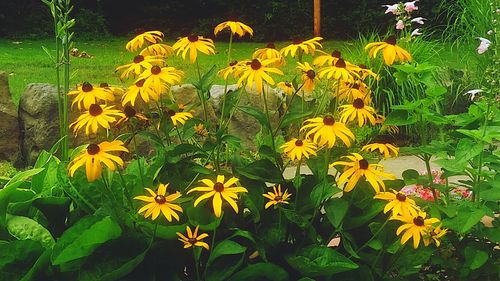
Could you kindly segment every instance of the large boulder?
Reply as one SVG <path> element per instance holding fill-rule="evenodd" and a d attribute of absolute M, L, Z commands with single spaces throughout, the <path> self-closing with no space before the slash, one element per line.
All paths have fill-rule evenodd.
<path fill-rule="evenodd" d="M 19 104 L 19 119 L 21 130 L 22 139 L 21 146 L 21 153 L 26 164 L 31 165 L 35 162 L 41 150 L 48 150 L 59 140 L 59 125 L 57 101 L 57 91 L 56 87 L 50 84 L 40 83 L 29 84 L 21 96 Z"/>
<path fill-rule="evenodd" d="M 0 148 L 0 160 L 6 160 L 18 165 L 18 160 L 20 160 L 20 144 L 19 146 L 20 133 L 17 110 L 9 91 L 8 74 L 4 72 L 0 72 Z"/>
<path fill-rule="evenodd" d="M 200 119 L 204 119 L 204 115 L 203 108 L 197 94 L 197 89 L 191 84 L 184 84 L 177 86 L 177 85 L 172 87 L 172 94 L 175 100 L 178 104 L 191 105 L 197 105 L 192 108 L 193 116 Z M 207 109 L 207 116 L 209 121 L 214 124 L 217 120 L 217 116 L 213 107 L 209 101 L 206 105 Z"/>

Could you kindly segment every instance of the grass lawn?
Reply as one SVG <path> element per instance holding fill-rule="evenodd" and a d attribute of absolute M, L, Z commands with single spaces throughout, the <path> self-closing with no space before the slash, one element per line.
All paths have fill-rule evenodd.
<path fill-rule="evenodd" d="M 5 71 L 10 74 L 9 79 L 10 87 L 13 100 L 17 104 L 20 96 L 27 84 L 36 82 L 55 83 L 55 77 L 54 64 L 42 48 L 43 46 L 55 53 L 53 40 L 48 39 L 44 40 L 13 42 L 9 40 L 0 39 L 0 71 Z M 107 40 L 83 42 L 75 42 L 75 47 L 94 56 L 94 58 L 72 58 L 71 81 L 72 85 L 86 81 L 93 83 L 107 82 L 116 85 L 126 85 L 118 80 L 118 75 L 114 73 L 115 67 L 128 63 L 132 60 L 134 54 L 127 52 L 124 48 L 127 38 L 111 38 Z M 463 52 L 454 50 L 448 45 L 439 44 L 434 42 L 432 48 L 433 55 L 427 56 L 432 62 L 442 66 L 450 66 L 463 69 L 470 65 L 470 60 L 464 59 Z M 342 51 L 344 57 L 351 61 L 358 63 L 367 63 L 368 59 L 358 41 L 327 41 L 323 43 L 325 51 L 331 52 L 334 48 Z M 202 71 L 208 71 L 214 64 L 219 69 L 225 66 L 227 60 L 226 55 L 228 44 L 224 42 L 216 42 L 217 53 L 213 56 L 200 55 L 199 61 Z M 238 60 L 249 58 L 255 49 L 263 47 L 264 43 L 237 43 L 233 45 L 232 58 Z M 187 74 L 184 82 L 189 83 L 196 77 L 195 66 L 190 64 L 179 57 L 168 58 L 168 63 L 182 70 Z M 295 70 L 295 65 L 290 58 L 289 63 L 282 68 L 285 74 L 282 79 L 290 80 L 299 73 Z M 466 49 L 469 54 L 473 46 L 461 46 L 460 49 Z M 277 43 L 277 47 L 286 46 L 286 42 Z M 223 84 L 222 79 L 218 77 L 215 83 Z M 305 56 L 305 61 L 310 60 L 310 56 Z M 174 42 L 167 42 L 170 46 Z"/>

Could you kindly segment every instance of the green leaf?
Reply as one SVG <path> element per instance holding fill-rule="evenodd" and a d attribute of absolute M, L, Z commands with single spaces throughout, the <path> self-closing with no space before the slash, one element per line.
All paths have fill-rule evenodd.
<path fill-rule="evenodd" d="M 18 240 L 14 241 L 0 243 L 0 280 L 20 280 L 29 270 L 35 263 L 39 256 L 43 253 L 44 249 L 38 241 L 28 240 Z"/>
<path fill-rule="evenodd" d="M 476 248 L 469 246 L 467 246 L 464 251 L 465 258 L 466 262 L 466 264 L 471 270 L 475 270 L 480 268 L 481 267 L 486 263 L 489 258 L 489 254 L 486 252 Z"/>
<path fill-rule="evenodd" d="M 406 185 L 416 184 L 418 179 L 420 175 L 419 172 L 413 169 L 406 169 L 402 174 L 402 176 Z"/>
<path fill-rule="evenodd" d="M 241 254 L 245 252 L 247 248 L 243 246 L 238 243 L 231 240 L 223 240 L 217 244 L 213 250 L 207 263 L 207 267 L 208 266 L 214 261 L 218 258 L 225 255 L 232 255 Z"/>
<path fill-rule="evenodd" d="M 432 97 L 436 98 L 441 96 L 445 94 L 447 91 L 447 89 L 445 87 L 441 86 L 437 86 L 433 87 L 428 87 L 425 91 L 426 95 Z"/>
<path fill-rule="evenodd" d="M 456 161 L 465 162 L 471 159 L 480 154 L 483 150 L 483 144 L 474 142 L 470 139 L 464 138 L 458 142 L 455 152 L 455 157 Z"/>
<path fill-rule="evenodd" d="M 322 202 L 327 199 L 334 195 L 335 193 L 340 192 L 340 189 L 334 187 L 332 183 L 330 183 L 325 180 L 319 183 L 315 186 L 313 188 L 310 194 L 310 197 L 311 201 L 315 207 L 319 207 Z"/>
<path fill-rule="evenodd" d="M 38 241 L 46 248 L 51 248 L 55 243 L 54 239 L 49 231 L 44 227 L 34 220 L 30 218 L 22 216 L 15 216 L 7 215 L 6 225 L 7 229 L 12 236 L 19 240 L 33 240 Z"/>
<path fill-rule="evenodd" d="M 410 116 L 409 112 L 404 110 L 394 110 L 388 114 L 385 123 L 384 121 L 384 125 L 391 126 L 398 126 L 409 125 L 417 123 L 418 119 L 414 116 Z"/>
<path fill-rule="evenodd" d="M 271 130 L 270 124 L 269 121 L 264 113 L 260 110 L 254 107 L 246 106 L 239 106 L 238 109 L 247 114 L 257 119 L 263 128 L 266 128 L 267 130 Z"/>
<path fill-rule="evenodd" d="M 274 183 L 278 183 L 282 182 L 282 174 L 280 170 L 276 166 L 274 163 L 267 159 L 262 159 L 253 162 L 245 166 L 236 166 L 235 168 L 238 174 L 240 174 L 250 179 L 254 180 L 267 182 Z"/>
<path fill-rule="evenodd" d="M 54 236 L 57 237 L 61 234 L 65 227 L 65 223 L 69 209 L 71 201 L 68 197 L 56 197 L 52 196 L 48 197 L 36 198 L 31 204 L 42 212 L 49 222 L 49 224 L 52 228 Z"/>
<path fill-rule="evenodd" d="M 262 280 L 281 281 L 289 280 L 288 273 L 282 268 L 274 264 L 270 263 L 257 263 L 255 264 L 251 264 L 246 267 L 240 271 L 234 274 L 229 280 L 240 281 L 254 281 L 252 280 L 258 281 Z"/>
<path fill-rule="evenodd" d="M 207 263 L 207 280 L 212 281 L 221 280 L 225 280 L 235 272 L 241 265 L 243 262 L 244 254 L 247 248 L 231 240 L 226 239 L 218 243 L 213 250 Z"/>
<path fill-rule="evenodd" d="M 282 208 L 281 211 L 290 222 L 297 225 L 298 226 L 302 229 L 306 229 L 309 225 L 309 221 L 302 215 L 298 214 L 296 211 L 289 209 Z"/>
<path fill-rule="evenodd" d="M 398 272 L 399 276 L 409 276 L 420 272 L 422 265 L 427 263 L 431 256 L 434 251 L 431 247 L 422 247 L 417 250 L 408 245 L 401 251 L 399 251 L 397 255 L 392 256 L 393 261 L 392 268 L 398 268 Z M 401 244 L 397 240 L 396 243 Z"/>
<path fill-rule="evenodd" d="M 54 247 L 51 260 L 53 265 L 59 265 L 85 257 L 91 254 L 96 248 L 110 240 L 117 238 L 121 235 L 122 231 L 119 225 L 109 216 L 102 218 L 95 216 L 89 216 L 80 220 L 72 227 L 65 231 Z"/>
<path fill-rule="evenodd" d="M 244 87 L 241 87 L 233 91 L 230 90 L 226 93 L 224 98 L 221 100 L 225 102 L 225 103 L 223 115 L 224 118 L 228 118 L 232 110 L 237 104 L 239 95 L 240 95 Z"/>
<path fill-rule="evenodd" d="M 309 112 L 288 112 L 283 118 L 283 120 L 280 126 L 280 128 L 282 128 L 286 127 L 291 124 L 297 121 L 300 121 L 305 118 L 308 117 L 314 113 L 311 111 L 307 111 Z"/>
<path fill-rule="evenodd" d="M 210 94 L 209 91 L 213 83 L 215 74 L 217 73 L 217 69 L 216 65 L 213 65 L 208 72 L 204 73 L 201 78 L 200 80 L 196 81 L 193 82 L 193 84 L 197 89 L 203 93 L 203 97 L 207 100 L 210 98 Z"/>
<path fill-rule="evenodd" d="M 466 206 L 462 206 L 458 211 L 457 215 L 453 219 L 443 221 L 443 224 L 447 227 L 453 230 L 457 231 L 461 233 L 465 233 L 469 231 L 472 227 L 479 223 L 482 218 L 486 213 L 485 210 Z"/>
<path fill-rule="evenodd" d="M 344 229 L 350 229 L 358 227 L 366 223 L 371 220 L 380 213 L 383 209 L 386 203 L 379 200 L 375 201 L 372 201 L 372 202 L 368 207 L 364 209 L 361 215 L 357 216 L 350 216 L 348 220 L 344 221 Z"/>
<path fill-rule="evenodd" d="M 314 245 L 300 250 L 297 254 L 284 257 L 290 265 L 304 276 L 310 277 L 323 276 L 329 276 L 341 272 L 352 270 L 358 268 L 358 265 L 336 251 L 327 247 Z"/>
<path fill-rule="evenodd" d="M 335 198 L 331 200 L 330 200 L 326 203 L 324 207 L 326 212 L 327 217 L 331 224 L 337 229 L 340 227 L 347 212 L 349 208 L 349 202 L 341 198 Z"/>

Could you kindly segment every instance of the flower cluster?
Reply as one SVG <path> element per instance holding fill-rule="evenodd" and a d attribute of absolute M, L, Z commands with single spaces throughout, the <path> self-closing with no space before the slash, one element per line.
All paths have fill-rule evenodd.
<path fill-rule="evenodd" d="M 416 4 L 417 0 L 409 2 L 404 2 L 406 3 L 400 2 L 395 4 L 389 5 L 381 5 L 386 8 L 385 14 L 392 14 L 396 16 L 395 20 L 396 20 L 395 28 L 400 31 L 406 29 L 410 29 L 413 23 L 420 25 L 423 25 L 426 19 L 422 17 L 418 17 L 412 18 L 412 12 L 418 10 L 418 6 Z M 421 35 L 420 29 L 417 28 L 412 31 L 410 35 L 411 37 Z"/>

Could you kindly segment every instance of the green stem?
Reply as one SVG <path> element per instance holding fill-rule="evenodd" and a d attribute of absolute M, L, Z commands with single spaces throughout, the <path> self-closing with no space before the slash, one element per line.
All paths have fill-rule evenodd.
<path fill-rule="evenodd" d="M 200 90 L 198 90 L 198 97 L 199 97 L 202 104 L 202 106 L 204 114 L 204 120 L 206 121 L 208 120 L 208 116 L 207 111 L 205 97 L 203 92 L 200 92 Z M 201 78 L 202 80 L 200 69 L 198 60 L 196 60 L 196 64 L 199 81 L 201 82 Z"/>
<path fill-rule="evenodd" d="M 266 115 L 267 121 L 269 125 L 269 132 L 271 135 L 271 140 L 273 152 L 273 154 L 276 154 L 276 147 L 275 140 L 273 135 L 273 131 L 271 127 L 271 122 L 270 115 L 267 103 L 266 93 L 265 89 L 262 94 L 263 97 L 264 107 Z M 274 157 L 275 159 L 276 165 L 281 168 L 278 160 L 276 156 Z"/>
<path fill-rule="evenodd" d="M 210 260 L 211 255 L 212 255 L 215 244 L 215 239 L 217 231 L 218 228 L 221 222 L 223 216 L 223 212 L 221 215 L 221 217 L 217 218 L 217 222 L 215 227 L 214 228 L 210 247 L 211 251 L 210 251 L 208 260 Z M 205 266 L 204 272 L 204 276 L 206 276 L 206 272 L 208 268 L 208 266 Z"/>
<path fill-rule="evenodd" d="M 134 152 L 137 158 L 138 163 L 139 175 L 141 180 L 142 188 L 146 187 L 145 186 L 145 184 L 143 176 L 143 172 L 141 162 L 141 160 L 138 153 L 137 144 L 135 134 L 134 134 L 132 138 L 133 138 L 134 150 Z"/>
<path fill-rule="evenodd" d="M 129 190 L 128 189 L 121 170 L 118 170 L 118 173 L 125 193 L 125 195 L 129 204 L 130 209 L 134 208 L 133 207 L 132 197 Z"/>
<path fill-rule="evenodd" d="M 300 159 L 296 168 L 296 170 L 294 179 L 298 179 L 296 178 L 300 176 L 300 171 L 301 167 L 302 159 Z M 296 187 L 295 202 L 296 210 L 297 208 L 298 203 L 299 191 L 300 187 Z"/>
<path fill-rule="evenodd" d="M 380 233 L 385 227 L 387 224 L 389 220 L 386 220 L 382 225 L 374 234 L 370 239 L 359 248 L 356 252 L 356 254 L 360 253 L 361 251 L 362 250 L 368 246 L 370 242 L 374 240 Z M 349 258 L 353 257 L 352 256 L 351 254 Z"/>
<path fill-rule="evenodd" d="M 297 94 L 301 89 L 304 85 L 303 83 L 292 95 L 289 103 L 279 121 L 277 127 L 272 134 L 273 139 L 277 134 L 284 120 L 284 118 L 288 112 L 291 106 L 294 99 Z"/>
<path fill-rule="evenodd" d="M 483 160 L 484 154 L 484 148 L 483 148 L 480 154 L 479 155 L 479 160 L 476 178 L 475 183 L 475 189 L 473 195 L 473 201 L 476 200 L 479 206 L 480 202 L 480 185 L 482 173 Z M 489 101 L 487 104 L 487 108 L 484 120 L 482 133 L 481 136 L 481 143 L 484 147 L 484 142 L 483 139 L 486 134 L 486 132 L 488 121 L 488 117 L 490 113 L 491 108 L 491 104 Z"/>
<path fill-rule="evenodd" d="M 195 266 L 196 276 L 197 277 L 197 281 L 200 281 L 201 280 L 200 276 L 199 267 L 199 261 L 197 257 L 195 248 L 193 245 L 193 254 Z"/>
<path fill-rule="evenodd" d="M 438 199 L 438 197 L 436 189 L 434 187 L 434 180 L 432 174 L 432 172 L 430 166 L 430 161 L 431 157 L 430 155 L 426 155 L 425 157 L 424 155 L 424 161 L 426 165 L 426 168 L 429 180 L 429 185 L 432 191 L 434 202 L 434 203 L 439 204 Z"/>

